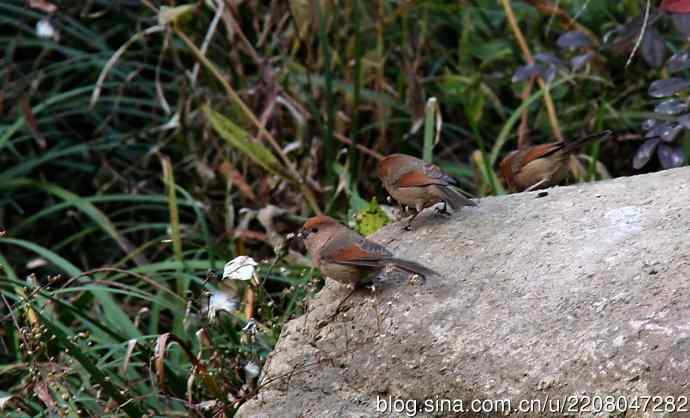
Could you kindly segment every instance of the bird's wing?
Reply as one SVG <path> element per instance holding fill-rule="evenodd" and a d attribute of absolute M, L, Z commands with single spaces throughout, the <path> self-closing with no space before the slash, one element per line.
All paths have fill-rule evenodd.
<path fill-rule="evenodd" d="M 543 158 L 548 156 L 562 149 L 566 145 L 562 142 L 556 142 L 554 143 L 548 143 L 534 146 L 529 148 L 525 150 L 521 157 L 520 166 L 539 158 Z"/>
<path fill-rule="evenodd" d="M 395 184 L 399 187 L 417 187 L 433 185 L 442 185 L 444 186 L 457 184 L 457 180 L 441 170 L 438 166 L 431 164 L 427 164 L 419 169 L 409 171 L 398 178 Z"/>
<path fill-rule="evenodd" d="M 423 169 L 424 173 L 430 177 L 436 180 L 441 181 L 446 185 L 453 185 L 457 186 L 459 184 L 458 180 L 454 177 L 443 171 L 436 165 L 432 164 L 426 164 Z"/>
<path fill-rule="evenodd" d="M 384 247 L 359 235 L 357 242 L 353 244 L 342 245 L 342 241 L 334 240 L 325 245 L 321 253 L 321 260 L 323 261 L 341 264 L 365 266 L 379 266 L 382 259 L 390 258 L 393 255 Z"/>

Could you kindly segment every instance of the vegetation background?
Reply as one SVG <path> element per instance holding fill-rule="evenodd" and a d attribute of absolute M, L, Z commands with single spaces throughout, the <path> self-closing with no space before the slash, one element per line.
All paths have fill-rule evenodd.
<path fill-rule="evenodd" d="M 282 323 L 302 312 L 305 299 L 320 288 L 323 279 L 308 267 L 299 247 L 284 238 L 308 216 L 322 210 L 369 234 L 388 221 L 385 195 L 373 174 L 380 154 L 403 152 L 429 158 L 460 179 L 467 191 L 479 196 L 505 193 L 495 170 L 501 157 L 519 145 L 572 137 L 604 128 L 617 131 L 616 139 L 589 147 L 573 164 L 573 177 L 586 181 L 686 165 L 690 148 L 688 96 L 690 1 L 490 0 L 289 0 L 209 0 L 186 3 L 146 0 L 3 0 L 0 4 L 0 47 L 2 51 L 0 112 L 0 409 L 5 416 L 232 416 L 237 407 L 267 384 L 257 376 L 279 335 Z M 222 269 L 226 262 L 244 254 L 259 262 L 238 275 Z"/>

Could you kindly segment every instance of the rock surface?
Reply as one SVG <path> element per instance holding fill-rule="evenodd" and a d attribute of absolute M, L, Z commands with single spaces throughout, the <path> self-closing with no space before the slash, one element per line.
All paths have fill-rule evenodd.
<path fill-rule="evenodd" d="M 510 399 L 514 411 L 522 400 L 540 399 L 547 410 L 529 415 L 547 415 L 559 395 L 626 396 L 627 416 L 685 416 L 689 413 L 666 414 L 653 398 L 643 411 L 644 398 L 639 398 L 636 410 L 634 396 L 675 396 L 673 408 L 690 409 L 686 396 L 690 396 L 690 167 L 651 174 L 553 189 L 539 199 L 536 192 L 482 199 L 477 208 L 465 208 L 448 219 L 436 216 L 430 210 L 420 217 L 413 232 L 401 232 L 399 224 L 389 225 L 372 237 L 401 257 L 423 262 L 441 274 L 419 285 L 402 274 L 388 273 L 373 291 L 359 290 L 347 301 L 345 311 L 329 321 L 335 307 L 350 290 L 329 280 L 304 316 L 288 322 L 260 380 L 267 387 L 239 410 L 239 417 L 358 417 L 411 415 L 414 399 L 420 416 L 458 415 L 459 402 L 444 403 L 445 412 L 424 410 L 423 401 L 462 400 L 465 412 L 473 399 Z M 380 402 L 398 399 L 395 409 Z M 571 397 L 566 407 L 577 407 Z M 588 407 L 601 408 L 596 400 Z M 482 416 L 502 415 L 495 411 Z"/>

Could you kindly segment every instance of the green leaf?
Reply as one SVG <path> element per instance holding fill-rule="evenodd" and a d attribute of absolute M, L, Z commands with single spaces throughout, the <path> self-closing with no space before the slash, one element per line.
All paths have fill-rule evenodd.
<path fill-rule="evenodd" d="M 260 143 L 253 140 L 247 132 L 227 118 L 219 113 L 204 105 L 203 110 L 211 122 L 214 129 L 228 144 L 242 152 L 260 166 L 273 174 L 277 175 L 286 180 L 292 182 L 297 182 L 286 168 L 279 161 L 274 154 Z"/>
<path fill-rule="evenodd" d="M 165 6 L 161 6 L 159 12 L 158 17 L 159 25 L 164 26 L 170 23 L 176 22 L 180 19 L 185 17 L 189 15 L 190 13 L 196 6 L 195 4 L 189 4 L 173 7 Z"/>
<path fill-rule="evenodd" d="M 471 51 L 472 55 L 480 61 L 482 68 L 487 68 L 496 61 L 499 61 L 511 57 L 513 51 L 509 43 L 504 40 L 492 40 L 494 41 L 476 43 Z"/>
<path fill-rule="evenodd" d="M 367 236 L 372 234 L 390 222 L 390 220 L 377 201 L 374 197 L 365 209 L 358 213 L 355 218 L 356 222 L 356 230 L 362 234 Z"/>
<path fill-rule="evenodd" d="M 466 96 L 464 96 L 463 102 L 464 108 L 466 115 L 471 122 L 474 126 L 478 126 L 479 123 L 482 117 L 486 101 L 485 96 L 477 85 L 476 88 L 471 88 Z"/>
<path fill-rule="evenodd" d="M 427 102 L 425 108 L 424 133 L 423 158 L 426 163 L 431 163 L 433 159 L 433 147 L 439 142 L 442 124 L 441 115 L 437 99 L 435 97 L 431 97 Z"/>
<path fill-rule="evenodd" d="M 65 101 L 68 101 L 78 96 L 92 91 L 95 86 L 86 86 L 77 88 L 63 93 L 52 95 L 42 103 L 35 106 L 32 109 L 33 114 L 37 117 L 43 111 L 51 105 Z M 4 147 L 12 136 L 16 132 L 25 125 L 26 122 L 23 116 L 16 119 L 14 123 L 5 129 L 0 139 L 0 149 Z"/>
<path fill-rule="evenodd" d="M 92 204 L 79 196 L 54 184 L 39 182 L 24 178 L 12 180 L 0 185 L 0 188 L 10 188 L 26 186 L 38 188 L 56 196 L 78 209 L 88 216 L 108 234 L 118 244 L 125 254 L 129 254 L 134 253 L 135 247 L 123 236 L 118 232 L 116 228 L 110 220 L 105 214 Z M 147 260 L 141 255 L 136 253 L 132 256 L 138 265 L 146 264 Z"/>
<path fill-rule="evenodd" d="M 97 359 L 83 352 L 80 347 L 72 342 L 67 334 L 56 324 L 46 317 L 42 315 L 36 307 L 32 307 L 36 312 L 40 320 L 46 327 L 49 333 L 56 337 L 56 342 L 68 352 L 71 357 L 75 358 L 94 380 L 98 384 L 101 386 L 106 394 L 119 404 L 120 408 L 131 417 L 140 417 L 144 414 L 140 409 L 137 402 L 131 402 L 125 391 L 126 389 L 118 386 L 111 382 L 111 377 L 99 367 Z"/>

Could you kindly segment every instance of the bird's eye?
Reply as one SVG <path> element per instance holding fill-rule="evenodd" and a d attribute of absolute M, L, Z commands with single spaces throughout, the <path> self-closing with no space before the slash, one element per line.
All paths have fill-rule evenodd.
<path fill-rule="evenodd" d="M 313 228 L 312 231 L 314 233 L 318 233 L 318 228 Z"/>

